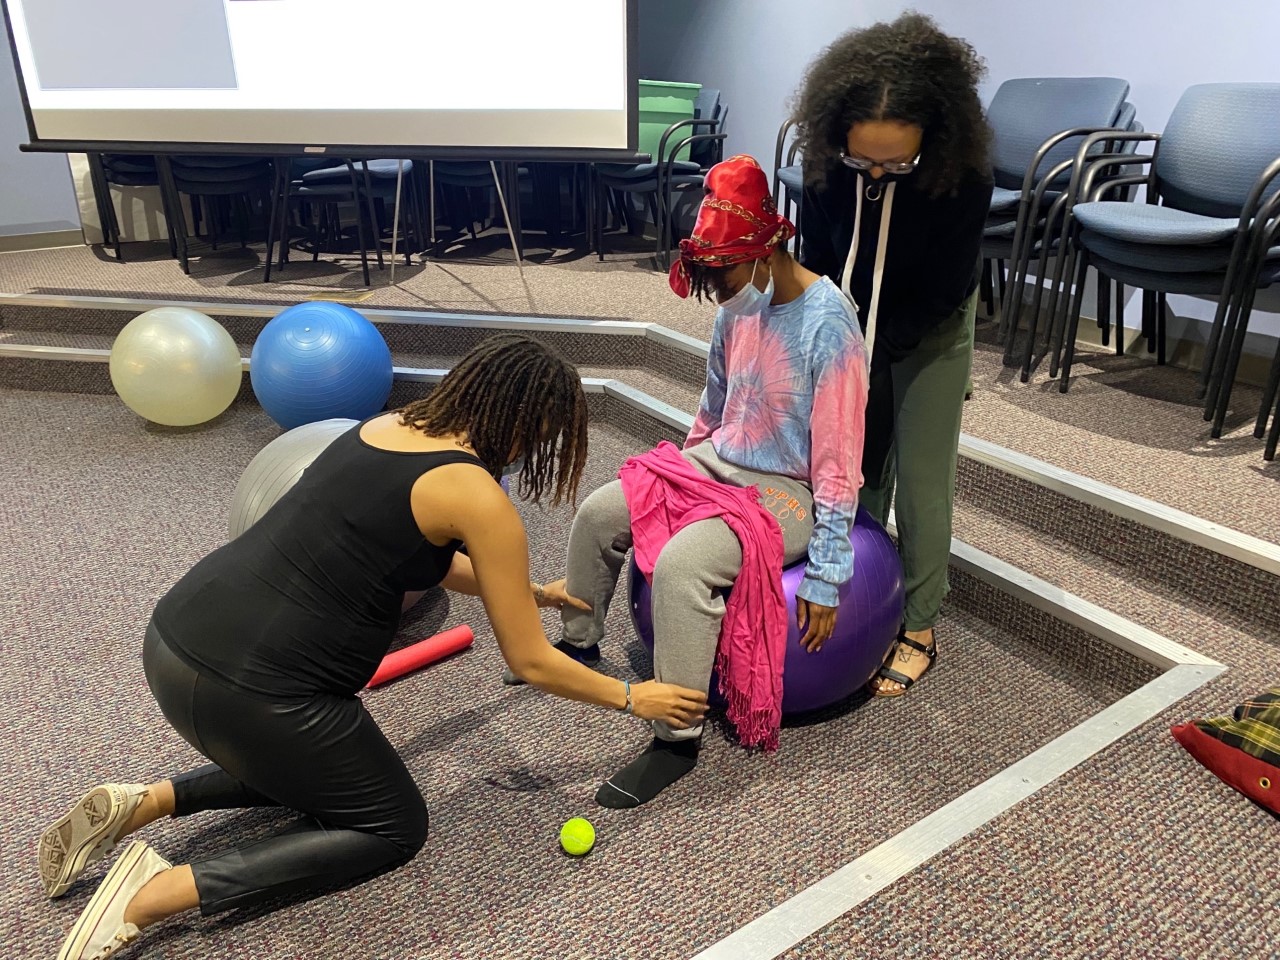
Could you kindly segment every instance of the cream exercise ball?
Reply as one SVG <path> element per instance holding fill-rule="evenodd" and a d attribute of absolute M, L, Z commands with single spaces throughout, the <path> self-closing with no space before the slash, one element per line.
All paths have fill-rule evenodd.
<path fill-rule="evenodd" d="M 188 426 L 203 423 L 220 415 L 234 400 L 242 384 L 241 352 L 229 333 L 218 323 L 198 311 L 180 307 L 162 307 L 142 313 L 123 328 L 113 343 L 109 363 L 111 382 L 124 403 L 137 414 L 154 423 L 170 426 Z"/>
<path fill-rule="evenodd" d="M 305 470 L 334 439 L 356 426 L 359 421 L 346 419 L 332 419 L 308 424 L 293 429 L 276 438 L 255 455 L 245 470 L 233 494 L 229 520 L 229 537 L 233 540 L 251 526 L 299 480 Z"/>

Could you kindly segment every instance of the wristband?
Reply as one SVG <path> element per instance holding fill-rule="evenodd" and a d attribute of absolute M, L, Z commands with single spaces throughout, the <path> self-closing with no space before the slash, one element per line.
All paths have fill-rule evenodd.
<path fill-rule="evenodd" d="M 622 680 L 624 684 L 625 700 L 625 704 L 622 710 L 629 714 L 634 714 L 634 710 L 631 693 L 631 685 L 629 680 Z"/>

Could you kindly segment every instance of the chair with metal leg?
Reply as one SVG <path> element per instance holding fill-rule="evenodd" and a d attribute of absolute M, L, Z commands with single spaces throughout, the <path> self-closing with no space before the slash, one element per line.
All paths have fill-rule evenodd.
<path fill-rule="evenodd" d="M 357 187 L 361 193 L 363 212 L 367 217 L 379 269 L 383 267 L 381 244 L 386 208 L 394 199 L 398 178 L 408 195 L 408 202 L 402 205 L 403 216 L 400 223 L 390 224 L 398 235 L 407 238 L 403 247 L 407 264 L 411 262 L 412 241 L 425 244 L 423 227 L 418 212 L 420 206 L 416 192 L 413 160 L 375 159 L 351 161 L 355 167 Z M 349 184 L 349 170 L 344 162 L 337 165 L 321 167 L 301 174 L 303 185 L 315 187 L 324 184 Z"/>
<path fill-rule="evenodd" d="M 288 261 L 293 210 L 297 209 L 305 221 L 314 260 L 318 259 L 321 248 L 327 243 L 335 248 L 343 232 L 340 215 L 341 205 L 353 205 L 356 210 L 355 223 L 364 286 L 370 285 L 365 219 L 361 208 L 368 195 L 363 189 L 352 160 L 342 162 L 346 172 L 346 181 L 326 178 L 320 182 L 308 183 L 304 177 L 314 169 L 332 168 L 332 159 L 325 159 L 320 167 L 313 167 L 313 158 L 285 159 L 281 162 L 276 178 L 264 269 L 263 282 L 270 282 L 273 269 L 283 271 Z M 274 255 L 278 244 L 278 260 Z"/>
<path fill-rule="evenodd" d="M 435 223 L 435 201 L 438 196 L 445 203 L 446 216 L 450 216 L 453 229 L 460 235 L 459 224 L 464 223 L 474 240 L 477 236 L 475 225 L 478 220 L 483 228 L 490 215 L 505 209 L 504 219 L 517 260 L 523 261 L 524 252 L 520 202 L 521 185 L 533 176 L 528 165 L 508 161 L 491 163 L 485 160 L 430 161 L 428 173 L 430 184 L 428 219 L 433 231 Z M 485 198 L 486 208 L 478 210 L 475 204 L 476 194 Z M 502 198 L 495 208 L 493 202 L 501 192 Z M 462 222 L 457 218 L 464 214 L 467 219 Z M 430 248 L 438 254 L 433 240 Z"/>
<path fill-rule="evenodd" d="M 129 154 L 93 154 L 88 155 L 90 174 L 105 245 L 111 246 L 116 259 L 123 262 L 122 235 L 119 220 L 116 213 L 112 187 L 131 188 L 160 187 L 160 178 L 154 156 Z M 169 217 L 167 193 L 160 191 L 161 202 L 166 221 Z M 177 258 L 177 246 L 171 232 L 168 238 L 171 256 Z"/>
<path fill-rule="evenodd" d="M 1214 419 L 1213 436 L 1220 436 L 1234 374 L 1231 358 L 1236 339 L 1242 340 L 1248 315 L 1234 303 L 1237 293 L 1268 282 L 1270 267 L 1280 256 L 1270 248 L 1246 264 L 1254 222 L 1280 188 L 1280 127 L 1273 122 L 1280 113 L 1280 84 L 1209 84 L 1190 87 L 1177 103 L 1163 134 L 1111 134 L 1110 139 L 1146 141 L 1155 145 L 1151 157 L 1102 158 L 1086 163 L 1082 152 L 1107 135 L 1089 137 L 1081 147 L 1067 208 L 1067 228 L 1073 241 L 1066 255 L 1066 275 L 1076 282 L 1053 352 L 1065 348 L 1060 388 L 1064 393 L 1069 385 L 1085 266 L 1092 265 L 1102 273 L 1144 290 L 1156 304 L 1149 334 L 1159 362 L 1165 362 L 1165 297 L 1171 293 L 1215 294 L 1219 300 L 1200 375 L 1207 419 Z M 1143 165 L 1147 203 L 1107 201 L 1100 198 L 1097 178 L 1111 168 Z"/>
<path fill-rule="evenodd" d="M 671 267 L 670 254 L 676 243 L 676 226 L 678 218 L 675 200 L 677 189 L 682 196 L 693 190 L 704 191 L 706 173 L 684 174 L 676 172 L 676 158 L 686 145 L 707 144 L 716 148 L 717 156 L 723 157 L 723 143 L 728 135 L 722 132 L 708 134 L 694 134 L 686 137 L 667 153 L 668 159 L 659 169 L 659 188 L 657 192 L 660 202 L 658 214 L 659 240 L 656 261 L 660 269 L 667 271 Z M 696 195 L 701 198 L 702 192 Z"/>
<path fill-rule="evenodd" d="M 264 211 L 270 207 L 270 189 L 276 174 L 272 162 L 264 157 L 217 155 L 203 156 L 173 155 L 156 158 L 161 189 L 167 193 L 167 209 L 171 243 L 175 246 L 184 273 L 190 273 L 190 246 L 187 225 L 180 198 L 190 196 L 195 235 L 199 236 L 202 223 L 210 246 L 216 250 L 220 237 L 220 224 L 225 220 L 238 220 L 241 246 L 247 245 L 250 235 L 250 221 L 256 218 L 259 204 Z"/>
<path fill-rule="evenodd" d="M 679 121 L 666 128 L 660 137 L 657 155 L 644 164 L 592 164 L 592 244 L 600 260 L 604 260 L 605 211 L 610 205 L 617 209 L 624 224 L 631 225 L 630 197 L 642 197 L 655 226 L 655 264 L 660 267 L 665 263 L 676 232 L 674 222 L 677 212 L 674 208 L 677 195 L 701 187 L 706 172 L 723 157 L 723 143 L 728 111 L 717 89 L 703 86 L 695 99 L 694 118 Z M 681 159 L 687 149 L 689 159 Z"/>
<path fill-rule="evenodd" d="M 790 217 L 796 228 L 796 234 L 792 241 L 796 255 L 800 253 L 804 177 L 799 142 L 795 136 L 797 120 L 789 117 L 780 127 L 775 143 L 774 160 L 773 198 L 782 216 L 789 216 L 791 206 L 795 207 L 795 214 Z"/>
<path fill-rule="evenodd" d="M 1206 417 L 1212 411 L 1215 436 L 1221 435 L 1228 409 L 1229 390 L 1223 388 L 1235 381 L 1257 290 L 1271 285 L 1280 279 L 1280 194 L 1276 191 L 1261 207 L 1253 220 L 1252 231 L 1245 241 L 1238 274 L 1234 279 L 1237 294 L 1225 311 L 1216 354 L 1211 365 L 1206 408 Z M 1272 404 L 1280 393 L 1280 345 L 1278 345 L 1264 389 L 1254 429 L 1254 436 L 1260 439 L 1264 437 Z M 1263 176 L 1280 174 L 1280 157 Z M 1269 441 L 1265 459 L 1274 459 L 1275 445 Z"/>
<path fill-rule="evenodd" d="M 1049 350 L 1055 335 L 1055 319 L 1063 314 L 1058 305 L 1064 301 L 1064 259 L 1070 248 L 1070 233 L 1066 228 L 1070 184 L 1063 190 L 1061 177 L 1070 177 L 1077 161 L 1072 156 L 1051 167 L 1031 192 L 1031 202 L 1021 207 L 1015 229 L 1009 282 L 1001 301 L 1005 340 L 1005 365 L 1012 365 L 1019 319 L 1032 257 L 1038 259 L 1020 367 L 1020 380 L 1026 383 L 1038 358 L 1035 352 L 1038 345 L 1042 355 L 1051 355 L 1051 376 L 1057 373 L 1057 357 Z M 1123 162 L 1106 172 L 1103 199 L 1132 200 L 1135 186 L 1143 177 L 1135 177 Z M 1102 141 L 1102 152 L 1091 151 L 1090 160 L 1120 160 L 1135 154 L 1140 141 Z M 1110 336 L 1110 281 L 1104 275 L 1098 281 L 1099 322 L 1105 346 Z M 1053 136 L 1043 147 L 1047 148 L 1064 140 L 1109 131 L 1081 128 Z M 1116 316 L 1123 314 L 1124 284 L 1115 283 Z M 1142 125 L 1122 114 L 1128 133 L 1143 133 Z M 1047 303 L 1043 337 L 1037 342 L 1046 291 Z M 1042 221 L 1032 223 L 1035 211 L 1048 207 Z M 1124 354 L 1124 337 L 1117 334 L 1116 352 Z M 1057 193 L 1051 203 L 1048 199 L 1051 193 Z M 983 245 L 996 242 L 988 238 Z"/>
<path fill-rule="evenodd" d="M 995 185 L 982 244 L 983 274 L 982 292 L 990 315 L 995 315 L 997 299 L 1001 303 L 1000 317 L 1005 335 L 1006 362 L 1011 362 L 1030 254 L 1040 244 L 1048 211 L 1066 185 L 1070 161 L 1081 136 L 1100 129 L 1129 128 L 1135 112 L 1127 102 L 1129 81 L 1108 77 L 1072 78 L 1014 78 L 1001 84 L 988 107 L 987 116 L 993 133 L 992 172 Z M 1010 287 L 1017 289 L 1017 299 L 1009 294 Z M 1006 283 L 1006 263 L 1010 274 Z"/>

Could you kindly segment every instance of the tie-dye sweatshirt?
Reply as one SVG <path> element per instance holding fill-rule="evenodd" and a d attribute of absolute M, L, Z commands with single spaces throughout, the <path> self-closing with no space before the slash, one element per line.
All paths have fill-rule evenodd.
<path fill-rule="evenodd" d="M 719 457 L 749 470 L 781 475 L 807 483 L 814 493 L 814 529 L 809 546 L 805 580 L 797 593 L 806 600 L 825 606 L 838 605 L 838 587 L 851 578 L 854 560 L 849 537 L 862 481 L 861 467 L 868 382 L 868 358 L 852 305 L 825 276 L 790 303 L 768 307 L 759 315 L 736 316 L 720 310 L 714 323 L 706 383 L 696 419 L 685 443 L 687 449 L 710 438 Z"/>

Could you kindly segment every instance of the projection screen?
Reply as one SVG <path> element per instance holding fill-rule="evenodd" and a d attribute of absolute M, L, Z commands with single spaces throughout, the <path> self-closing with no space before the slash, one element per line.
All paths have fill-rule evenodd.
<path fill-rule="evenodd" d="M 444 153 L 627 152 L 635 147 L 635 91 L 631 52 L 636 0 L 109 0 L 3 0 L 34 148 L 48 149 L 206 146 L 435 148 Z"/>

